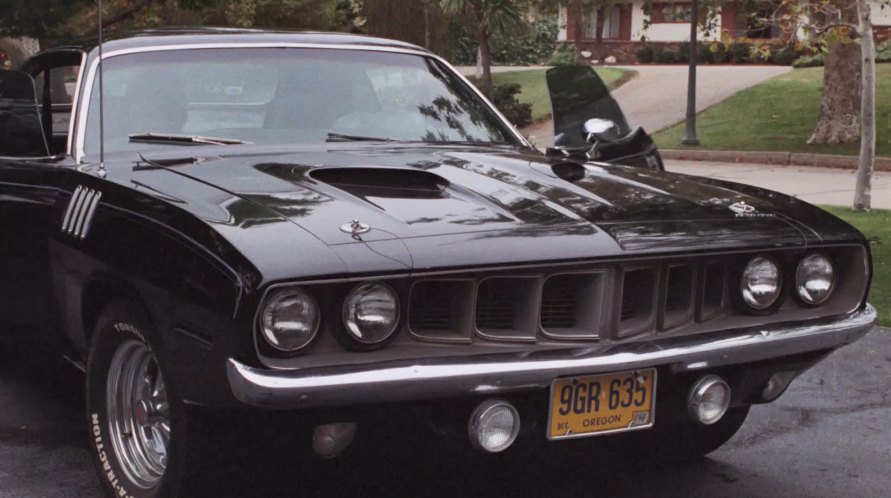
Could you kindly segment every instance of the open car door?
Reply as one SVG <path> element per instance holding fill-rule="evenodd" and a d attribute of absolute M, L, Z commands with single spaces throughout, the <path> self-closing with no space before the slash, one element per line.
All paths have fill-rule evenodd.
<path fill-rule="evenodd" d="M 45 157 L 49 155 L 49 149 L 44 135 L 37 97 L 36 87 L 33 79 L 27 74 L 15 71 L 0 70 L 0 157 Z"/>
<path fill-rule="evenodd" d="M 640 127 L 632 128 L 618 104 L 611 95 L 607 87 L 590 66 L 559 66 L 548 70 L 546 76 L 552 106 L 555 145 L 552 151 L 563 155 L 585 157 L 589 159 L 656 170 L 664 170 L 662 159 L 652 138 Z"/>

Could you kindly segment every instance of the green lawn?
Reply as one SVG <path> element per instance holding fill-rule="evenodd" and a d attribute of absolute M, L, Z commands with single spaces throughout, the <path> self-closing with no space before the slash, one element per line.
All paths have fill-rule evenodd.
<path fill-rule="evenodd" d="M 874 210 L 868 213 L 856 212 L 849 208 L 824 206 L 823 208 L 846 220 L 864 233 L 870 241 L 874 268 L 874 272 L 869 301 L 880 311 L 880 322 L 883 326 L 891 327 L 891 211 L 885 210 Z"/>
<path fill-rule="evenodd" d="M 814 127 L 820 108 L 823 68 L 794 69 L 796 70 L 743 91 L 699 114 L 697 121 L 697 133 L 701 143 L 698 149 L 719 150 L 774 151 L 855 155 L 859 153 L 859 142 L 855 144 L 827 146 L 811 146 L 806 143 Z M 878 64 L 877 69 L 877 155 L 882 156 L 891 156 L 891 64 Z M 654 138 L 660 148 L 671 149 L 684 148 L 679 144 L 684 131 L 683 122 L 656 133 Z"/>
<path fill-rule="evenodd" d="M 549 118 L 551 114 L 550 100 L 548 94 L 545 78 L 546 68 L 541 70 L 517 71 L 493 74 L 493 84 L 498 85 L 515 83 L 521 85 L 522 90 L 518 97 L 520 103 L 532 103 L 532 119 L 536 122 Z M 623 78 L 628 72 L 615 68 L 596 68 L 596 72 L 610 88 L 614 88 Z"/>

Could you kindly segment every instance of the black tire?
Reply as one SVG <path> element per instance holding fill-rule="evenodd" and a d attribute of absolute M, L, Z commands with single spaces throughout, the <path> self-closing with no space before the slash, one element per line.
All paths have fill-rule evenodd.
<path fill-rule="evenodd" d="M 178 496 L 182 494 L 182 485 L 186 480 L 192 451 L 186 410 L 170 378 L 163 375 L 165 368 L 161 352 L 155 349 L 156 337 L 148 320 L 138 306 L 118 301 L 108 306 L 99 318 L 93 334 L 86 371 L 86 400 L 88 431 L 90 438 L 90 449 L 95 461 L 102 485 L 108 496 L 143 498 Z M 160 476 L 128 463 L 124 454 L 131 454 L 130 461 L 139 461 L 139 456 L 133 456 L 138 444 L 132 430 L 129 437 L 115 437 L 126 430 L 126 422 L 112 423 L 114 417 L 108 408 L 111 402 L 116 413 L 132 417 L 130 424 L 155 419 L 143 414 L 146 410 L 136 403 L 132 411 L 126 411 L 127 404 L 125 398 L 133 398 L 132 392 L 139 391 L 135 374 L 128 377 L 121 375 L 119 379 L 130 378 L 131 382 L 117 380 L 113 387 L 109 380 L 110 369 L 116 371 L 128 362 L 147 366 L 142 370 L 133 370 L 145 374 L 141 378 L 148 379 L 152 372 L 160 376 L 147 384 L 165 388 L 168 410 L 158 410 L 152 417 L 167 421 L 167 445 L 154 427 L 138 431 L 154 445 L 153 441 L 161 443 L 166 451 L 149 452 L 157 458 L 144 460 L 154 463 L 164 462 Z M 118 397 L 110 402 L 109 391 L 122 392 L 116 388 L 130 385 L 131 395 Z M 138 352 L 140 360 L 129 360 L 128 351 Z M 140 474 L 149 478 L 139 483 Z"/>

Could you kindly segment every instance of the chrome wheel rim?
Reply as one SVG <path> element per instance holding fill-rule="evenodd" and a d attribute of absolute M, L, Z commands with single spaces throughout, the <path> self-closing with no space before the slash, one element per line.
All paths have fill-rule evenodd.
<path fill-rule="evenodd" d="M 106 396 L 111 440 L 124 472 L 131 482 L 144 489 L 154 487 L 163 476 L 167 465 L 170 440 L 170 416 L 166 390 L 161 372 L 151 350 L 144 344 L 133 339 L 121 344 L 114 353 L 109 369 Z"/>

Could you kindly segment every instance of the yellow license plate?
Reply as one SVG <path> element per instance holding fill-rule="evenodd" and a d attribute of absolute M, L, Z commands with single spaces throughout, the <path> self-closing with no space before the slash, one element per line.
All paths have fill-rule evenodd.
<path fill-rule="evenodd" d="M 648 428 L 653 426 L 655 409 L 656 369 L 648 369 L 628 372 L 557 379 L 552 383 L 548 435 L 548 439 L 561 439 Z"/>

